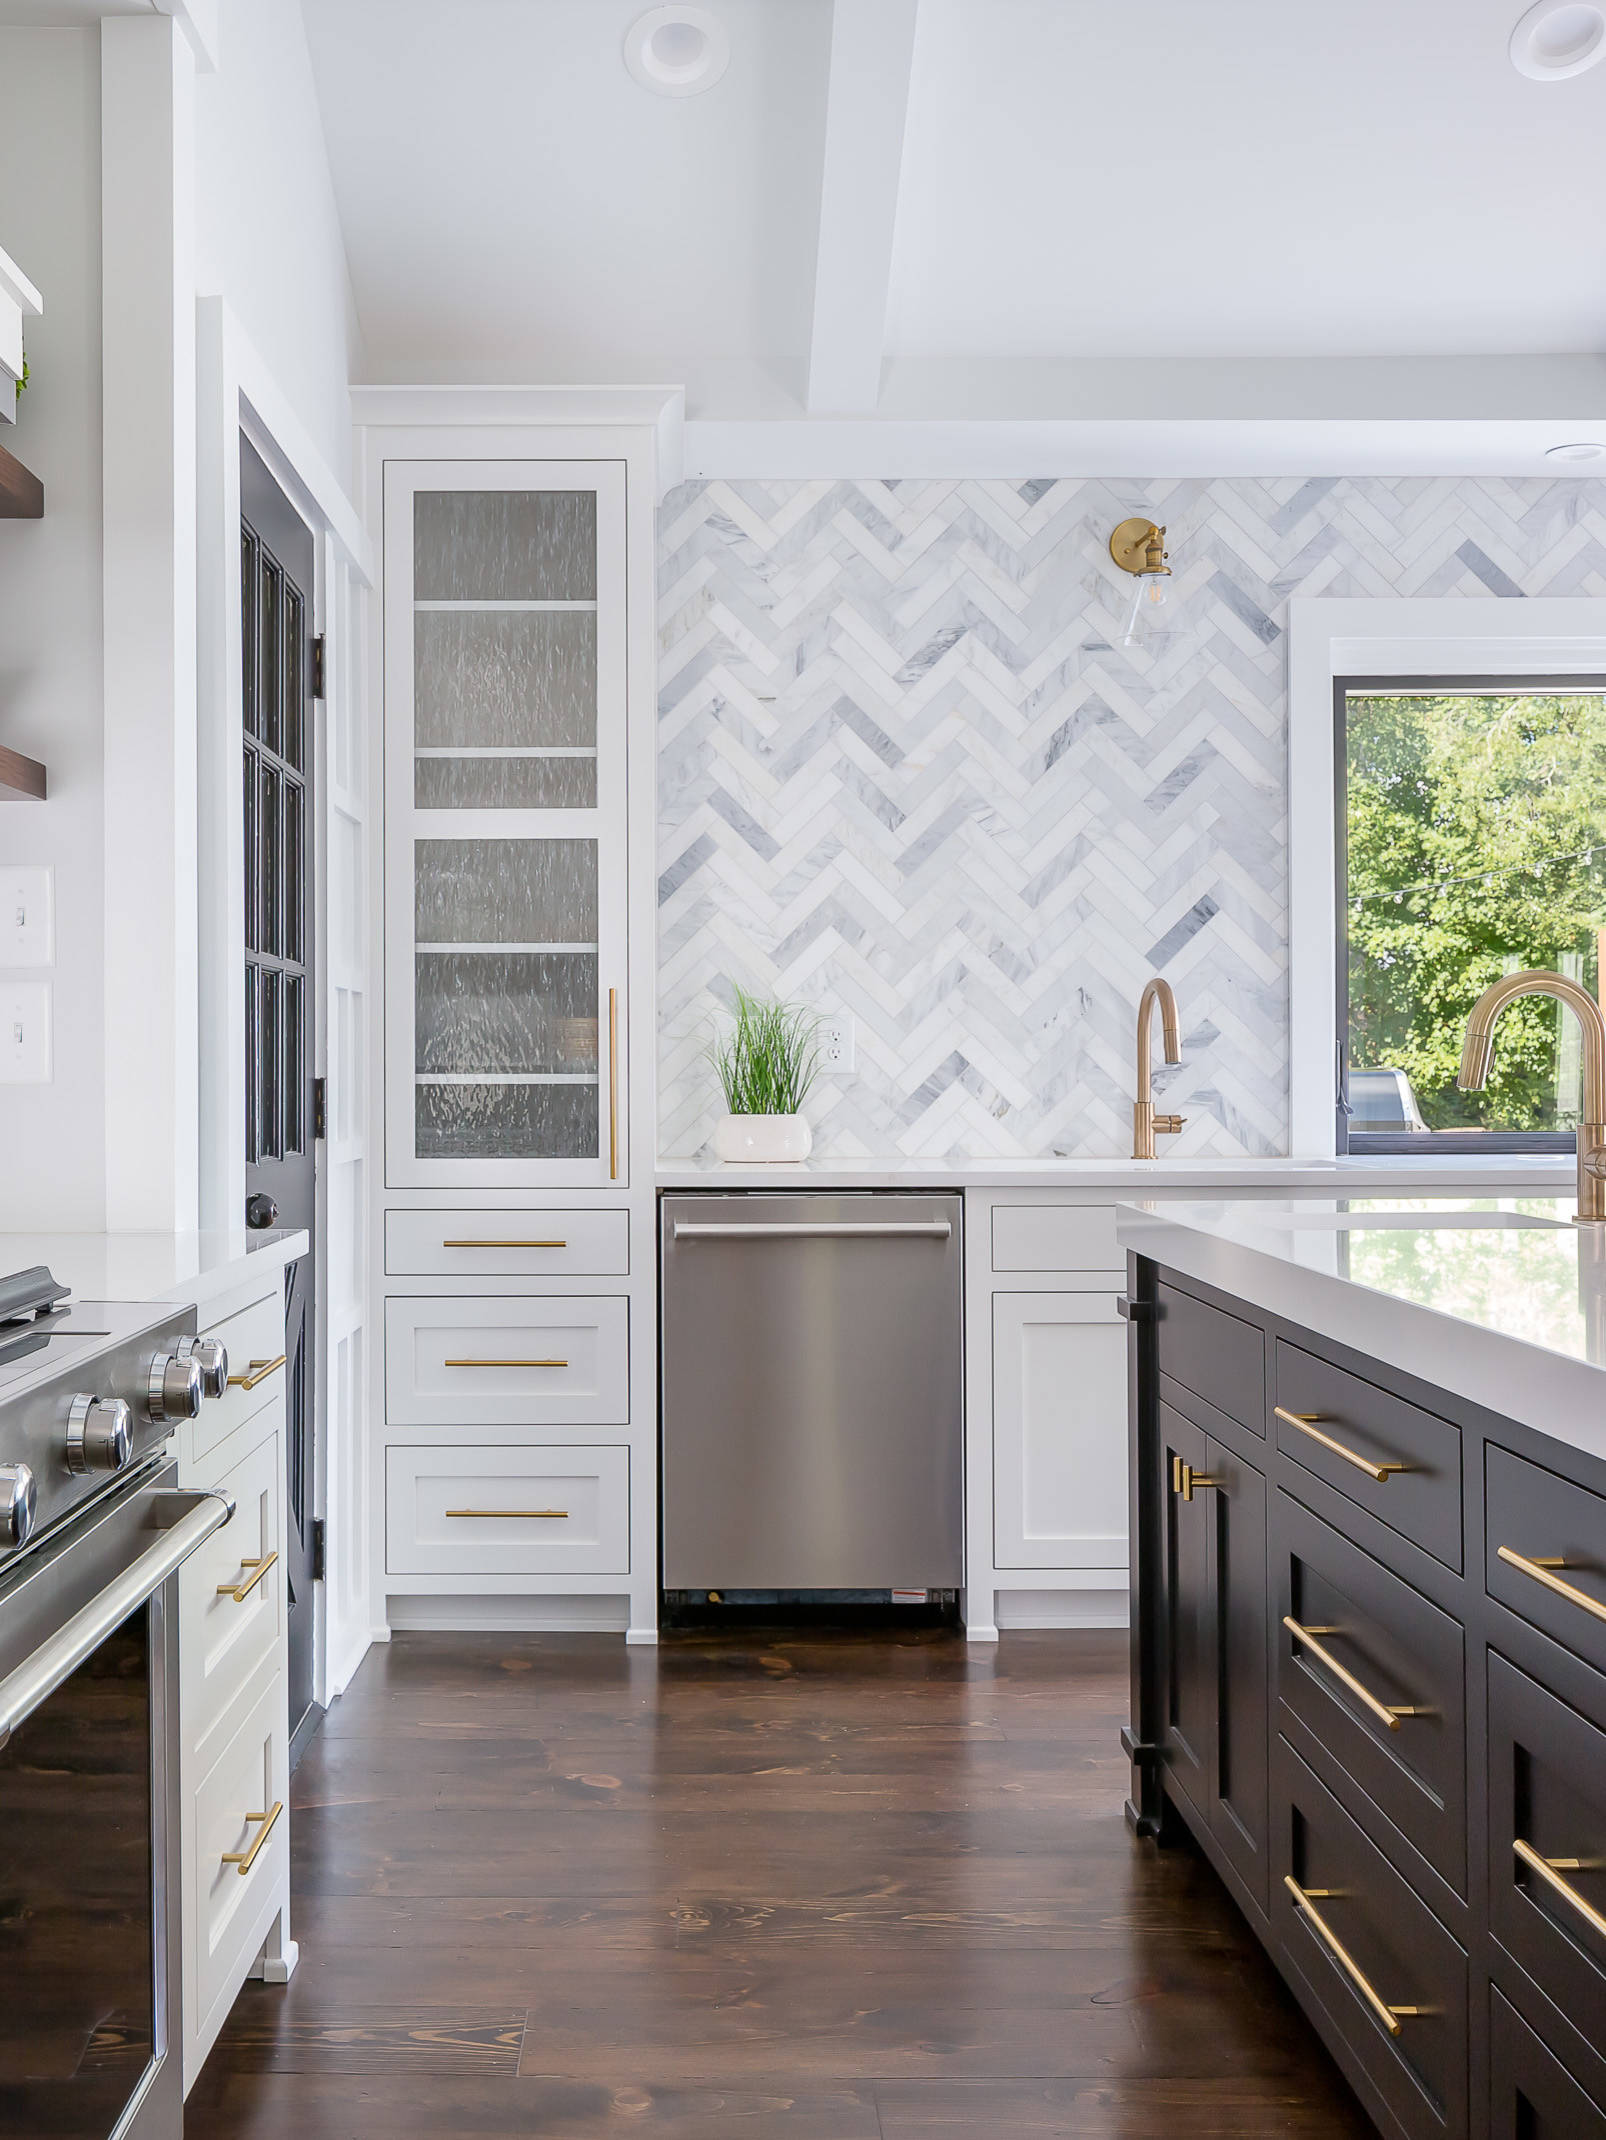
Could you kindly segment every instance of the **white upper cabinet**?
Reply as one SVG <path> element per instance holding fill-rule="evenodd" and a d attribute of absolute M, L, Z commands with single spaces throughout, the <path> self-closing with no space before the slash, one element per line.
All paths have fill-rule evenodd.
<path fill-rule="evenodd" d="M 627 909 L 625 471 L 622 461 L 387 461 L 384 474 L 386 772 L 387 1180 L 394 1186 L 622 1185 L 626 1180 Z"/>

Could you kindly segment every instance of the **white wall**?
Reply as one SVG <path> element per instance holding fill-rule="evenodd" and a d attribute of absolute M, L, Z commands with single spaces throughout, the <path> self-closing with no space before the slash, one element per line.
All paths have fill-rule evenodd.
<path fill-rule="evenodd" d="M 228 0 L 221 17 L 219 72 L 199 77 L 196 87 L 197 284 L 200 295 L 222 294 L 336 477 L 349 485 L 351 440 L 348 381 L 362 374 L 361 343 L 299 0 Z"/>
<path fill-rule="evenodd" d="M 14 430 L 7 426 L 0 439 L 44 479 L 46 516 L 39 522 L 0 521 L 0 740 L 46 762 L 50 792 L 45 803 L 0 803 L 0 865 L 42 863 L 55 871 L 56 961 L 52 973 L 55 1076 L 51 1085 L 0 1086 L 0 1227 L 97 1228 L 104 1209 L 102 953 L 105 856 L 102 828 L 102 690 L 99 41 L 97 30 L 0 29 L 0 243 L 42 291 L 46 312 L 26 328 L 31 377 Z M 110 861 L 137 870 L 139 856 L 124 849 Z"/>

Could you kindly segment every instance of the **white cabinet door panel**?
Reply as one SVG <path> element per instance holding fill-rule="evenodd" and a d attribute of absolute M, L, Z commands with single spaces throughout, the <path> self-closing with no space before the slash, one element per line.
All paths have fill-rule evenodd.
<path fill-rule="evenodd" d="M 995 1556 L 998 1567 L 1124 1570 L 1127 1564 L 1127 1454 L 1125 1326 L 1116 1313 L 1113 1295 L 996 1294 L 993 1301 Z"/>

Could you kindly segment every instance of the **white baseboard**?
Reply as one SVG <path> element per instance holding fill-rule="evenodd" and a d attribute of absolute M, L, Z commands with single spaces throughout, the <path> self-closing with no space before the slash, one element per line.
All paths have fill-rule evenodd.
<path fill-rule="evenodd" d="M 1001 1591 L 997 1594 L 996 1617 L 999 1629 L 1085 1629 L 1128 1628 L 1130 1603 L 1127 1589 L 1115 1590 L 1067 1589 Z"/>
<path fill-rule="evenodd" d="M 576 1632 L 624 1634 L 629 1626 L 629 1596 L 432 1595 L 400 1594 L 387 1597 L 387 1614 L 391 1631 Z"/>

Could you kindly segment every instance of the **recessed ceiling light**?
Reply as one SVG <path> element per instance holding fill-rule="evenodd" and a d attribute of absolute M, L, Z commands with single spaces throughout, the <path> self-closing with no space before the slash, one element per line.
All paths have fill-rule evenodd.
<path fill-rule="evenodd" d="M 729 37 L 715 15 L 708 8 L 685 5 L 657 5 L 634 21 L 624 37 L 624 58 L 628 71 L 639 84 L 663 96 L 695 95 L 713 86 L 725 73 L 729 59 Z"/>
<path fill-rule="evenodd" d="M 1606 58 L 1606 7 L 1591 0 L 1540 0 L 1520 18 L 1511 36 L 1509 51 L 1512 63 L 1521 74 L 1535 80 L 1552 81 L 1574 77 Z"/>
<path fill-rule="evenodd" d="M 1606 456 L 1606 442 L 1592 441 L 1579 441 L 1557 444 L 1545 450 L 1545 457 L 1556 461 L 1573 462 L 1591 461 Z"/>

